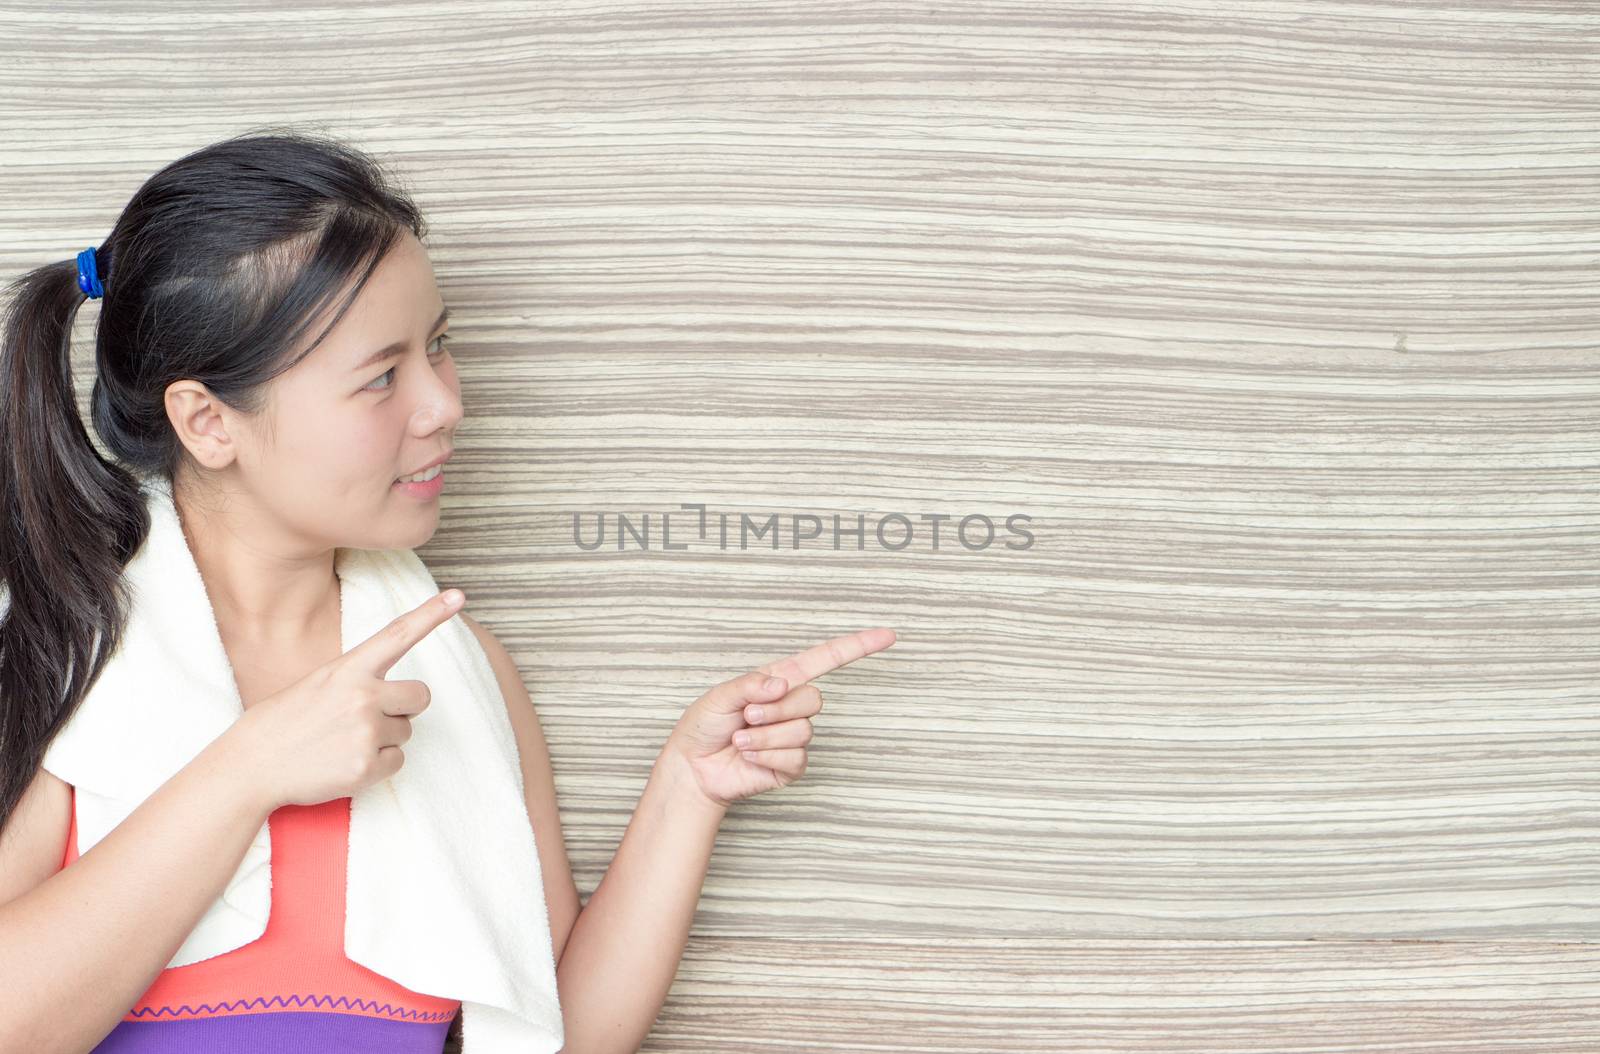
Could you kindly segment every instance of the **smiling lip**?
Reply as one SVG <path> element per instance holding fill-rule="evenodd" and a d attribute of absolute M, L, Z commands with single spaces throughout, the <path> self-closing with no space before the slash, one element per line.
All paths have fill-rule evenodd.
<path fill-rule="evenodd" d="M 422 466 L 405 473 L 400 477 L 396 477 L 397 481 L 416 474 L 426 471 L 434 466 L 442 464 L 448 461 L 453 455 L 453 451 L 446 453 Z"/>
<path fill-rule="evenodd" d="M 442 492 L 445 481 L 445 474 L 442 470 L 432 480 L 424 483 L 397 481 L 392 485 L 393 489 L 407 496 L 431 502 L 437 499 Z"/>

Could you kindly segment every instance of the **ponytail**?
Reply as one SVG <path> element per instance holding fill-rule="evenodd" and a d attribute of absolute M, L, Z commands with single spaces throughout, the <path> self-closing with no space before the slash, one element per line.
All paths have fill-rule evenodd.
<path fill-rule="evenodd" d="M 9 286 L 0 353 L 0 575 L 5 589 L 0 629 L 0 830 L 4 827 L 34 777 L 50 741 L 70 716 L 70 706 L 89 689 L 119 639 L 128 600 L 120 572 L 149 530 L 148 516 L 134 475 L 103 457 L 92 445 L 76 408 L 69 359 L 69 340 L 76 309 L 85 298 L 77 283 L 75 260 L 33 270 Z"/>

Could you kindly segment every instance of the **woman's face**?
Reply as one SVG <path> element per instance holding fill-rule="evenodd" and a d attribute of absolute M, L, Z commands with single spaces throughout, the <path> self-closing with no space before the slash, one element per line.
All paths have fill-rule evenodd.
<path fill-rule="evenodd" d="M 425 248 L 410 232 L 381 263 L 339 323 L 312 353 L 270 383 L 266 406 L 258 418 L 241 416 L 212 400 L 174 415 L 191 451 L 254 516 L 266 515 L 282 521 L 272 525 L 318 546 L 357 548 L 416 548 L 428 539 L 438 527 L 440 504 L 437 494 L 443 475 L 420 493 L 396 482 L 450 453 L 463 410 L 455 364 L 440 336 L 448 327 L 439 320 L 444 308 Z M 309 330 L 314 337 L 325 321 Z"/>

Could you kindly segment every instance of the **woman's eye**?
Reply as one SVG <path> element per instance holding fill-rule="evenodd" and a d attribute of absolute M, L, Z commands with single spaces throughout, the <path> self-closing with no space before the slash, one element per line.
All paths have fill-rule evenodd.
<path fill-rule="evenodd" d="M 397 367 L 391 367 L 364 387 L 364 391 L 383 391 L 391 387 L 390 382 L 378 387 L 374 387 L 379 381 L 383 381 L 388 377 L 391 381 Z M 440 354 L 446 350 L 445 346 L 447 334 L 440 334 L 434 341 L 440 345 Z"/>
<path fill-rule="evenodd" d="M 375 391 L 385 390 L 389 385 L 385 384 L 380 387 L 374 387 L 378 382 L 391 377 L 396 368 L 392 367 L 364 388 L 364 390 Z"/>

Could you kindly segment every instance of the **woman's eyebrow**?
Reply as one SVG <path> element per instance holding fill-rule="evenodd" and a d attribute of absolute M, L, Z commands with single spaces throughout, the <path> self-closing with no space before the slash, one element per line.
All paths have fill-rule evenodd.
<path fill-rule="evenodd" d="M 405 349 L 405 341 L 397 341 L 370 354 L 358 365 L 352 368 L 352 372 L 363 370 Z M 435 332 L 443 326 L 448 320 L 450 312 L 447 304 L 430 330 L 430 333 Z"/>

